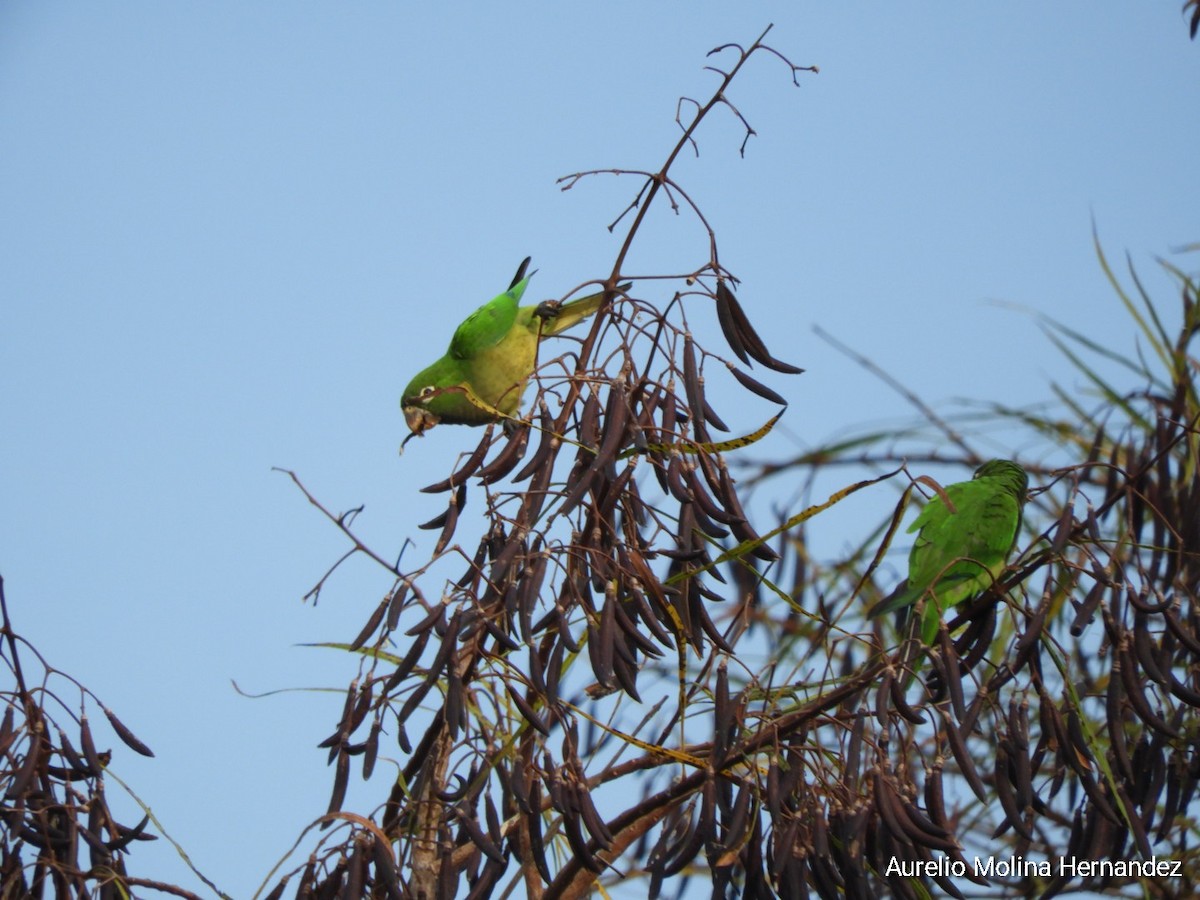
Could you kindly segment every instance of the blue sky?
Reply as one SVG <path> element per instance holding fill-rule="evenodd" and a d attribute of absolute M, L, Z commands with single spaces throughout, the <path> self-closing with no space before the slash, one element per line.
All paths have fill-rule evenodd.
<path fill-rule="evenodd" d="M 1155 290 L 1154 256 L 1197 240 L 1200 44 L 1189 43 L 1178 0 L 1139 4 L 1042 3 L 897 5 L 656 3 L 447 5 L 364 3 L 0 3 L 0 570 L 17 627 L 56 665 L 86 683 L 158 753 L 152 762 L 121 752 L 115 765 L 222 890 L 246 897 L 326 803 L 330 774 L 315 744 L 333 729 L 342 696 L 301 691 L 250 701 L 231 689 L 344 688 L 354 668 L 342 655 L 297 644 L 351 638 L 390 583 L 364 563 L 339 572 L 315 609 L 299 600 L 345 548 L 338 535 L 272 466 L 290 467 L 333 509 L 365 505 L 360 531 L 387 553 L 411 536 L 426 553 L 434 538 L 414 527 L 441 511 L 443 500 L 420 494 L 478 435 L 443 427 L 396 456 L 405 431 L 397 396 L 411 374 L 442 352 L 457 321 L 505 286 L 518 260 L 532 253 L 539 299 L 607 274 L 625 231 L 606 231 L 639 186 L 632 176 L 594 178 L 563 194 L 555 178 L 590 168 L 657 169 L 677 136 L 677 98 L 706 99 L 715 85 L 704 54 L 721 42 L 749 43 L 772 21 L 769 43 L 798 64 L 820 66 L 793 88 L 785 66 L 763 55 L 735 82 L 730 97 L 758 132 L 740 158 L 741 128 L 730 114 L 715 114 L 674 171 L 717 231 L 722 262 L 743 280 L 738 296 L 777 354 L 809 369 L 803 377 L 770 379 L 793 402 L 784 423 L 757 453 L 787 455 L 856 426 L 909 414 L 894 394 L 812 333 L 817 324 L 936 403 L 965 395 L 1014 405 L 1047 399 L 1047 379 L 1071 380 L 1028 317 L 988 301 L 1015 302 L 1071 323 L 1118 350 L 1133 349 L 1132 329 L 1100 273 L 1092 245 L 1092 221 L 1113 260 L 1129 252 Z M 704 262 L 707 244 L 694 219 L 655 210 L 627 263 L 629 275 L 690 270 Z M 163 843 L 137 848 L 137 872 L 197 886 Z M 884 515 L 895 495 L 855 498 L 869 517 Z M 386 792 L 374 784 L 351 794 L 365 812 Z M 749 431 L 771 411 L 731 406 Z M 248 771 L 247 747 L 263 761 Z"/>

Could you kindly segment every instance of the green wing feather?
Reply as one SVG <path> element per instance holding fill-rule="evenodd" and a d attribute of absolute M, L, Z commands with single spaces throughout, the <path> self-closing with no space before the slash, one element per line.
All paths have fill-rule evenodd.
<path fill-rule="evenodd" d="M 1018 534 L 1027 485 L 1027 475 L 1021 467 L 1007 460 L 993 460 L 979 467 L 972 481 L 953 484 L 945 489 L 953 511 L 938 497 L 932 498 L 908 530 L 919 532 L 909 559 L 909 576 L 899 588 L 869 611 L 871 616 L 878 616 L 912 605 L 922 598 L 932 598 L 938 614 L 987 589 L 1003 571 Z"/>
<path fill-rule="evenodd" d="M 481 353 L 498 345 L 511 331 L 518 318 L 519 302 L 529 282 L 526 277 L 478 309 L 459 325 L 450 341 L 449 354 L 458 359 L 471 361 Z"/>

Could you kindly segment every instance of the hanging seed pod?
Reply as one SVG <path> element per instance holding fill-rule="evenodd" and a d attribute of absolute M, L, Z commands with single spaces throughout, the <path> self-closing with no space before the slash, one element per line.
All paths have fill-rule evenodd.
<path fill-rule="evenodd" d="M 753 328 L 737 300 L 723 280 L 718 280 L 716 292 L 719 297 L 723 295 L 729 314 L 733 321 L 735 330 L 742 345 L 749 356 L 766 367 L 785 374 L 802 374 L 803 369 L 779 360 L 771 356 L 761 339 Z"/>
<path fill-rule="evenodd" d="M 448 544 L 454 533 L 460 512 L 465 505 L 466 493 L 466 483 L 460 485 L 448 509 L 448 514 L 434 549 L 434 556 L 440 555 Z"/>
<path fill-rule="evenodd" d="M 420 489 L 421 493 L 438 493 L 447 491 L 457 486 L 462 486 L 481 464 L 491 443 L 494 426 L 489 424 L 480 443 L 459 469 L 446 479 Z"/>
<path fill-rule="evenodd" d="M 536 451 L 526 464 L 513 478 L 514 484 L 525 480 L 535 473 L 547 468 L 554 452 L 561 443 L 561 437 L 554 432 L 554 421 L 545 402 L 539 399 L 539 429 L 541 433 L 541 439 Z"/>
<path fill-rule="evenodd" d="M 747 365 L 752 364 L 742 343 L 738 328 L 731 309 L 731 301 L 736 306 L 736 300 L 731 292 L 725 286 L 723 280 L 718 280 L 717 288 L 713 296 L 715 302 L 719 325 L 728 345 L 737 358 Z"/>
<path fill-rule="evenodd" d="M 704 395 L 703 384 L 699 374 L 694 343 L 690 333 L 685 331 L 683 351 L 683 379 L 688 405 L 692 418 L 693 433 L 698 441 L 704 442 L 709 440 L 704 420 Z"/>
<path fill-rule="evenodd" d="M 481 484 L 490 485 L 502 479 L 512 471 L 524 456 L 528 446 L 530 427 L 529 422 L 521 422 L 515 428 L 508 442 L 498 455 L 476 474 Z"/>
<path fill-rule="evenodd" d="M 948 716 L 943 713 L 943 733 L 962 775 L 981 803 L 987 804 L 991 802 L 988 794 L 978 773 L 968 750 L 963 736 L 950 720 Z"/>
<path fill-rule="evenodd" d="M 788 406 L 787 402 L 780 394 L 730 364 L 729 369 L 736 379 L 741 385 L 760 397 L 781 406 Z"/>

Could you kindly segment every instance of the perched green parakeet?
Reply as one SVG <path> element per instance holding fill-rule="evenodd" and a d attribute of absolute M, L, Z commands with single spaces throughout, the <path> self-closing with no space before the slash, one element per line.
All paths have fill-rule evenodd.
<path fill-rule="evenodd" d="M 1027 473 L 1018 465 L 1007 460 L 992 460 L 978 467 L 971 481 L 952 484 L 944 489 L 954 510 L 948 508 L 939 495 L 930 500 L 907 531 L 919 531 L 909 558 L 909 573 L 905 582 L 870 610 L 872 618 L 909 606 L 924 598 L 926 602 L 922 623 L 922 636 L 928 646 L 935 640 L 942 613 L 961 602 L 986 590 L 1003 571 L 1018 534 L 1028 483 Z"/>
<path fill-rule="evenodd" d="M 531 259 L 527 258 L 521 264 L 508 290 L 480 307 L 457 327 L 446 354 L 415 376 L 403 392 L 401 404 L 409 429 L 417 436 L 437 424 L 483 425 L 517 412 L 526 383 L 535 369 L 538 343 L 542 338 L 560 333 L 597 311 L 605 293 L 597 293 L 563 304 L 550 300 L 536 306 L 518 306 L 531 276 L 525 274 Z"/>

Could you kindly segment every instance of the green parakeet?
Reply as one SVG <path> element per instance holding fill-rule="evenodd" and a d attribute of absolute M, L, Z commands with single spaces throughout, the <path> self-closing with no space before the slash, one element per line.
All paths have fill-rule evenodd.
<path fill-rule="evenodd" d="M 1028 483 L 1027 473 L 1018 465 L 1007 460 L 992 460 L 978 467 L 971 481 L 952 484 L 944 489 L 953 509 L 947 507 L 939 495 L 930 500 L 907 531 L 919 532 L 909 558 L 909 572 L 906 581 L 871 609 L 869 616 L 876 617 L 926 600 L 921 634 L 927 645 L 934 642 L 942 613 L 961 602 L 986 590 L 1003 571 L 1018 534 Z"/>
<path fill-rule="evenodd" d="M 534 306 L 518 306 L 531 276 L 526 274 L 530 259 L 526 258 L 521 264 L 508 290 L 480 307 L 457 327 L 446 354 L 415 376 L 403 392 L 401 404 L 409 429 L 417 436 L 437 424 L 483 425 L 517 412 L 526 383 L 535 369 L 538 344 L 542 338 L 560 333 L 597 311 L 605 293 L 596 293 L 565 304 L 550 301 Z"/>

